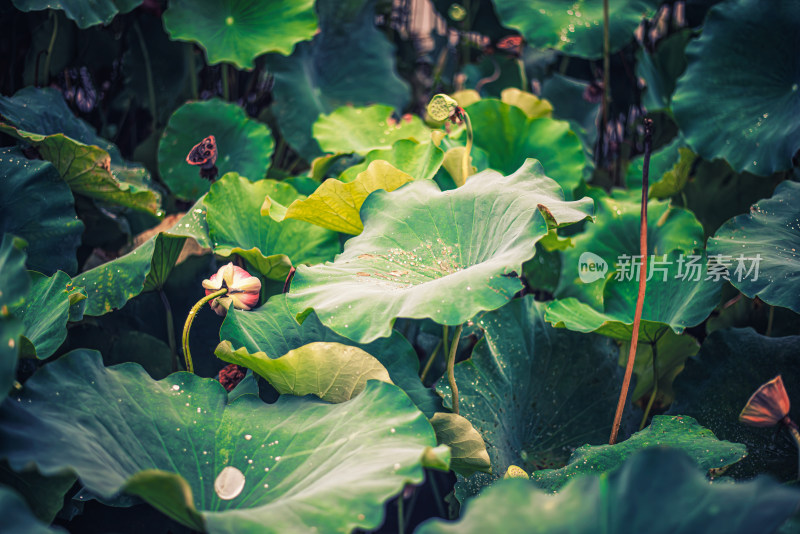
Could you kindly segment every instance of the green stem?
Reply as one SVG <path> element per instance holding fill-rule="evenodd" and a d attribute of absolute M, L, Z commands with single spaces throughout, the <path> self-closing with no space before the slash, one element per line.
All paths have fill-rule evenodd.
<path fill-rule="evenodd" d="M 451 390 L 452 410 L 455 414 L 459 415 L 459 394 L 454 373 L 454 368 L 459 339 L 464 325 L 459 325 L 455 330 L 449 352 L 447 362 L 447 374 L 449 383 Z"/>
<path fill-rule="evenodd" d="M 420 377 L 420 381 L 424 383 L 425 380 L 431 367 L 433 362 L 438 354 L 439 351 L 443 345 L 443 340 L 440 340 L 434 349 L 424 367 L 421 373 Z"/>
<path fill-rule="evenodd" d="M 399 534 L 404 534 L 405 530 L 404 529 L 404 522 L 403 507 L 404 493 L 402 489 L 398 498 L 397 505 L 397 512 L 398 530 Z"/>
<path fill-rule="evenodd" d="M 527 75 L 526 76 L 525 66 L 524 62 L 522 58 L 517 58 L 517 62 L 519 69 L 521 80 L 521 87 L 523 91 L 528 92 L 530 91 L 528 84 Z"/>
<path fill-rule="evenodd" d="M 197 75 L 194 52 L 194 45 L 189 44 L 185 48 L 185 60 L 189 78 L 191 95 L 193 100 L 198 100 L 199 96 Z"/>
<path fill-rule="evenodd" d="M 227 293 L 227 288 L 223 288 L 200 299 L 191 309 L 188 315 L 184 326 L 182 338 L 182 344 L 185 362 L 187 371 L 194 373 L 192 360 L 189 345 L 189 334 L 191 326 L 196 314 L 203 305 L 212 300 Z"/>
<path fill-rule="evenodd" d="M 439 513 L 439 517 L 443 518 L 447 518 L 447 515 L 445 511 L 440 491 L 437 484 L 436 479 L 435 473 L 429 470 L 427 473 L 436 506 Z"/>
<path fill-rule="evenodd" d="M 229 78 L 229 67 L 227 63 L 222 63 L 221 68 L 223 98 L 226 102 L 230 100 L 230 92 L 228 76 Z"/>
<path fill-rule="evenodd" d="M 145 44 L 144 38 L 139 25 L 137 21 L 134 21 L 133 28 L 136 33 L 142 53 L 143 59 L 145 66 L 145 70 L 150 110 L 152 118 L 152 127 L 155 132 L 157 125 L 157 109 L 154 82 L 149 53 Z"/>
<path fill-rule="evenodd" d="M 798 451 L 798 480 L 800 480 L 800 433 L 797 428 L 795 424 L 791 421 L 786 425 L 797 447 Z"/>
<path fill-rule="evenodd" d="M 176 372 L 178 368 L 178 357 L 176 343 L 174 324 L 173 316 L 170 304 L 168 298 L 163 289 L 159 289 L 159 294 L 166 313 L 166 321 L 168 342 L 172 358 L 172 371 Z"/>
<path fill-rule="evenodd" d="M 770 305 L 769 309 L 768 320 L 766 329 L 765 334 L 765 336 L 770 337 L 771 337 L 773 327 L 774 315 L 774 306 Z"/>
<path fill-rule="evenodd" d="M 659 381 L 657 366 L 657 347 L 656 343 L 651 343 L 653 374 L 654 385 L 652 393 L 645 410 L 640 425 L 639 430 L 644 429 L 647 420 L 658 393 L 658 379 Z"/>
<path fill-rule="evenodd" d="M 471 158 L 470 154 L 473 144 L 473 130 L 469 116 L 466 111 L 461 110 L 461 115 L 465 124 L 467 135 L 466 147 L 463 155 L 462 164 L 462 172 L 464 183 L 466 180 L 471 173 Z"/>
<path fill-rule="evenodd" d="M 57 36 L 58 28 L 58 16 L 54 15 L 54 11 L 50 11 L 50 16 L 53 20 L 53 29 L 47 51 L 47 55 L 44 66 L 44 82 L 45 86 L 48 82 L 50 77 L 50 64 L 55 41 Z"/>

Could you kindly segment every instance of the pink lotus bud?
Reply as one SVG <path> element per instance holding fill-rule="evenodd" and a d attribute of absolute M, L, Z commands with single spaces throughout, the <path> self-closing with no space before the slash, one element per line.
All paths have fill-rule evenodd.
<path fill-rule="evenodd" d="M 778 376 L 761 386 L 750 398 L 739 416 L 739 421 L 750 426 L 763 427 L 773 426 L 782 421 L 788 414 L 790 407 L 790 402 L 780 374 Z"/>
<path fill-rule="evenodd" d="M 225 316 L 231 303 L 236 309 L 249 310 L 258 303 L 261 286 L 261 281 L 256 277 L 252 276 L 245 270 L 235 265 L 231 262 L 221 268 L 207 280 L 201 282 L 207 296 L 225 287 L 229 289 L 227 293 L 212 300 L 210 306 L 218 315 Z"/>

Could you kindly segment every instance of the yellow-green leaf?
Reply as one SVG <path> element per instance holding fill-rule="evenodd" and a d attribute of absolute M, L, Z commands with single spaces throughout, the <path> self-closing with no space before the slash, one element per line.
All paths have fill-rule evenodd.
<path fill-rule="evenodd" d="M 501 93 L 501 98 L 502 102 L 515 106 L 523 110 L 527 116 L 531 119 L 546 117 L 552 118 L 553 105 L 547 100 L 541 99 L 532 94 L 513 87 L 505 88 Z"/>
<path fill-rule="evenodd" d="M 362 204 L 372 192 L 382 189 L 390 192 L 413 180 L 411 176 L 397 169 L 384 160 L 377 160 L 370 163 L 366 170 L 360 173 L 353 182 L 344 183 L 336 179 L 328 179 L 308 198 L 295 200 L 287 208 L 267 197 L 262 208 L 262 215 L 267 215 L 279 222 L 289 218 L 305 221 L 330 230 L 356 235 L 360 234 L 363 228 L 359 213 Z"/>
<path fill-rule="evenodd" d="M 491 462 L 483 439 L 480 434 L 465 417 L 453 413 L 437 412 L 430 420 L 436 434 L 438 443 L 449 446 L 451 451 L 450 464 L 451 469 L 462 476 L 468 477 L 477 471 L 491 473 Z"/>
<path fill-rule="evenodd" d="M 463 176 L 463 155 L 466 148 L 464 147 L 455 147 L 448 150 L 445 153 L 442 165 L 451 176 L 458 188 L 464 185 L 467 177 Z M 478 171 L 472 164 L 472 158 L 470 155 L 470 175 L 474 174 Z"/>
<path fill-rule="evenodd" d="M 249 353 L 245 347 L 235 350 L 230 342 L 224 341 L 218 345 L 215 355 L 223 360 L 250 368 L 257 374 L 263 377 L 273 385 L 279 393 L 301 396 L 313 394 L 326 401 L 336 403 L 347 401 L 362 391 L 370 379 L 392 383 L 387 370 L 377 359 L 362 349 L 333 342 L 314 342 L 290 351 L 280 358 L 272 359 L 263 352 Z"/>
<path fill-rule="evenodd" d="M 43 158 L 54 165 L 63 179 L 73 191 L 106 202 L 110 202 L 155 214 L 160 212 L 161 197 L 159 193 L 149 188 L 147 173 L 141 168 L 120 166 L 111 163 L 111 157 L 107 151 L 97 146 L 84 144 L 61 133 L 50 135 L 43 135 L 22 130 L 5 123 L 0 123 L 0 130 L 35 147 Z"/>

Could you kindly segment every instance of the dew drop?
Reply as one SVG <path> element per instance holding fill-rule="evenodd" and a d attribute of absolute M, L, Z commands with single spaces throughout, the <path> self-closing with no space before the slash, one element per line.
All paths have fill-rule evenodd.
<path fill-rule="evenodd" d="M 240 470 L 232 466 L 226 466 L 218 475 L 214 483 L 214 489 L 219 498 L 225 500 L 231 500 L 238 496 L 243 490 L 245 483 L 245 476 Z"/>
<path fill-rule="evenodd" d="M 248 434 L 247 433 L 244 437 L 245 440 L 250 440 L 252 439 L 252 435 Z"/>
<path fill-rule="evenodd" d="M 177 391 L 180 389 L 180 386 L 176 384 L 172 386 L 172 390 Z"/>

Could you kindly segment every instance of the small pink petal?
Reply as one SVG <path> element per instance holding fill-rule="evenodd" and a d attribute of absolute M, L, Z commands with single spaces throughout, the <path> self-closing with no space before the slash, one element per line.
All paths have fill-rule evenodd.
<path fill-rule="evenodd" d="M 759 387 L 747 402 L 739 417 L 739 421 L 750 426 L 767 427 L 775 425 L 788 415 L 790 407 L 790 402 L 780 375 Z"/>

